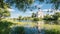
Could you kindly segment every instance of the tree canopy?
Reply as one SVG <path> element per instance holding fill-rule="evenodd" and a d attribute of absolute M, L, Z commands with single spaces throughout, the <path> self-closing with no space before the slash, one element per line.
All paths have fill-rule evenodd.
<path fill-rule="evenodd" d="M 10 16 L 10 12 L 6 9 L 4 9 L 0 8 L 0 19 L 3 18 Z"/>
<path fill-rule="evenodd" d="M 31 8 L 31 4 L 32 4 L 37 1 L 40 1 L 40 3 L 43 2 L 44 3 L 53 4 L 54 8 L 57 9 L 60 7 L 60 0 L 0 0 L 0 7 L 2 8 L 14 6 L 18 8 L 19 10 L 23 10 L 30 9 Z M 36 7 L 35 5 L 34 7 Z"/>
<path fill-rule="evenodd" d="M 36 14 L 34 13 L 33 12 L 31 17 L 33 18 L 36 17 Z"/>

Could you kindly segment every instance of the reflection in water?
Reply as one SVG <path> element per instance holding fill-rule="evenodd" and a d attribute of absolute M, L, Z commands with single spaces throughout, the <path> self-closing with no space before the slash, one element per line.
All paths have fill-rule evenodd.
<path fill-rule="evenodd" d="M 44 21 L 38 21 L 37 24 L 38 29 L 37 27 L 38 31 L 38 34 L 44 34 L 44 30 L 43 32 L 44 29 L 43 24 L 44 26 Z"/>
<path fill-rule="evenodd" d="M 37 21 L 25 20 L 21 20 L 18 22 L 21 22 L 25 23 L 23 22 L 27 23 L 25 22 L 32 23 L 38 23 L 38 22 L 46 24 L 60 24 L 60 21 L 47 21 L 41 20 L 43 21 Z"/>
<path fill-rule="evenodd" d="M 38 32 L 37 28 L 25 28 L 25 34 L 38 34 Z"/>
<path fill-rule="evenodd" d="M 29 27 L 22 27 L 24 28 L 24 32 L 26 33 L 23 34 L 38 34 L 38 30 L 34 27 L 35 28 Z M 11 34 L 22 34 L 16 30 L 18 30 L 17 27 L 16 27 L 12 28 L 12 29 L 10 33 Z M 20 30 L 21 30 L 21 29 L 20 28 Z"/>
<path fill-rule="evenodd" d="M 35 21 L 36 25 L 35 27 L 29 27 L 31 26 L 27 24 L 24 28 L 25 34 L 44 34 L 44 26 L 43 28 L 44 24 L 60 24 L 60 22 L 58 21 L 37 21 L 36 23 Z M 12 34 L 19 34 L 17 33 L 16 32 L 15 30 L 17 29 L 15 29 L 17 26 L 14 28 L 12 28 L 11 33 Z M 33 23 L 34 23 L 34 22 L 30 21 Z M 26 23 L 26 22 L 25 21 L 25 23 Z"/>

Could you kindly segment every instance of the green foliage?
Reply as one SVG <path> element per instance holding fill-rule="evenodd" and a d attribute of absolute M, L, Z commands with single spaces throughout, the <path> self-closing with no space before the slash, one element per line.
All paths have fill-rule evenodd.
<path fill-rule="evenodd" d="M 39 21 L 39 18 L 34 18 L 33 21 Z"/>
<path fill-rule="evenodd" d="M 44 0 L 39 0 L 40 2 L 44 2 Z"/>
<path fill-rule="evenodd" d="M 10 28 L 10 26 L 13 24 L 11 22 L 5 21 L 0 21 L 0 34 L 9 34 Z"/>
<path fill-rule="evenodd" d="M 3 16 L 3 18 L 10 16 L 10 12 L 6 9 L 4 9 L 0 8 L 0 20 Z"/>
<path fill-rule="evenodd" d="M 42 19 L 47 20 L 58 20 L 60 17 L 60 12 L 57 12 L 53 15 L 47 15 Z"/>
<path fill-rule="evenodd" d="M 0 0 L 0 8 L 9 8 L 9 7 L 8 3 L 5 3 L 5 0 Z"/>
<path fill-rule="evenodd" d="M 55 20 L 59 20 L 58 19 L 60 16 L 60 12 L 58 12 L 53 15 L 53 16 Z"/>
<path fill-rule="evenodd" d="M 7 0 L 7 2 L 13 5 L 13 4 L 17 4 L 15 6 L 19 8 L 23 8 L 23 9 L 29 8 L 26 6 L 30 6 L 30 4 L 35 3 L 33 2 L 37 0 Z M 59 5 L 60 7 L 60 2 L 59 4 L 60 0 L 48 0 L 50 1 L 46 0 L 44 1 L 44 0 L 38 0 L 36 1 L 44 2 L 46 1 L 46 4 L 48 2 L 49 3 L 53 3 L 53 4 L 56 10 L 57 8 L 58 10 Z M 25 7 L 26 8 L 24 8 L 24 7 Z"/>
<path fill-rule="evenodd" d="M 47 20 L 54 20 L 54 19 L 51 15 L 47 15 L 42 19 Z"/>
<path fill-rule="evenodd" d="M 60 30 L 56 29 L 52 29 L 48 30 L 45 30 L 45 34 L 60 34 Z"/>
<path fill-rule="evenodd" d="M 16 6 L 19 10 L 21 10 L 19 9 L 24 10 L 30 6 L 34 1 L 35 0 L 6 0 L 6 4 L 7 3 L 11 5 L 14 5 L 15 3 L 15 8 Z"/>
<path fill-rule="evenodd" d="M 0 8 L 10 8 L 11 6 L 15 6 L 16 7 L 20 10 L 24 10 L 24 11 L 29 8 L 31 8 L 31 6 L 34 2 L 39 1 L 41 2 L 39 3 L 44 2 L 48 3 L 53 4 L 54 8 L 57 9 L 60 7 L 60 0 L 0 0 Z"/>
<path fill-rule="evenodd" d="M 19 15 L 18 20 L 22 20 L 22 16 L 20 16 Z"/>
<path fill-rule="evenodd" d="M 51 3 L 53 3 L 56 10 L 57 9 L 58 9 L 60 5 L 59 1 L 60 3 L 60 0 L 51 0 Z"/>
<path fill-rule="evenodd" d="M 53 4 L 53 6 L 51 8 L 59 9 L 60 5 L 60 0 L 38 0 L 41 2 L 46 2 L 48 4 Z"/>
<path fill-rule="evenodd" d="M 34 13 L 32 13 L 32 18 L 36 17 L 36 14 Z"/>
<path fill-rule="evenodd" d="M 45 34 L 60 34 L 60 25 L 54 25 L 44 24 L 44 28 L 46 28 L 44 30 Z"/>

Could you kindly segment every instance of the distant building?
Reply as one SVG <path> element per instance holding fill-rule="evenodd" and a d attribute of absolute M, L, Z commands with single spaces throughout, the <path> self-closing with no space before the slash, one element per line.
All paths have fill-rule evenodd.
<path fill-rule="evenodd" d="M 44 16 L 44 14 L 42 10 L 41 9 L 36 13 L 36 17 L 37 17 L 40 18 L 38 17 L 43 18 Z"/>

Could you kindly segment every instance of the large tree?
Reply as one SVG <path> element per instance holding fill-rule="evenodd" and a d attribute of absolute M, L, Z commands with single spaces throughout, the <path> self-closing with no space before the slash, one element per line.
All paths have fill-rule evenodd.
<path fill-rule="evenodd" d="M 56 12 L 53 16 L 54 19 L 57 20 L 58 20 L 59 17 L 60 19 L 60 12 Z"/>
<path fill-rule="evenodd" d="M 0 20 L 3 18 L 10 16 L 10 13 L 8 9 L 9 8 L 11 7 L 8 5 L 9 4 L 4 1 L 6 0 L 0 0 Z"/>
<path fill-rule="evenodd" d="M 1 7 L 0 12 L 0 19 L 1 17 L 1 12 L 3 14 L 2 12 L 4 11 L 1 11 L 1 9 L 5 11 L 7 11 L 4 9 L 9 8 L 12 6 L 15 6 L 16 7 L 20 10 L 24 10 L 24 12 L 27 8 L 28 9 L 34 8 L 30 6 L 32 5 L 32 4 L 37 1 L 49 3 L 54 5 L 54 8 L 57 9 L 60 7 L 60 0 L 0 0 L 0 9 Z M 35 7 L 37 6 L 33 6 Z M 6 14 L 4 14 L 4 15 L 5 15 Z"/>
<path fill-rule="evenodd" d="M 36 14 L 34 13 L 32 13 L 32 18 L 36 17 Z"/>
<path fill-rule="evenodd" d="M 10 16 L 10 12 L 6 9 L 4 9 L 0 8 L 0 20 L 3 18 Z"/>
<path fill-rule="evenodd" d="M 26 9 L 30 9 L 35 7 L 38 8 L 35 6 L 31 7 L 32 4 L 37 1 L 40 1 L 40 3 L 43 2 L 51 4 L 53 4 L 54 8 L 57 9 L 60 7 L 60 0 L 0 0 L 0 8 L 2 8 L 5 12 L 6 7 L 7 8 L 11 8 L 11 6 L 14 6 L 20 10 L 22 10 L 26 11 Z M 1 11 L 1 9 L 0 10 L 0 19 L 2 17 L 1 14 L 2 13 L 3 14 L 2 12 L 4 11 Z M 6 14 L 4 14 L 4 15 L 5 15 Z"/>
<path fill-rule="evenodd" d="M 34 7 L 37 7 L 35 6 L 31 7 L 32 4 L 37 1 L 40 1 L 40 3 L 43 2 L 44 3 L 53 4 L 53 6 L 56 10 L 57 9 L 60 7 L 60 0 L 0 0 L 0 8 L 3 8 L 8 7 L 8 8 L 12 6 L 14 6 L 18 8 L 20 10 L 24 10 L 25 12 L 26 9 L 30 9 Z"/>

